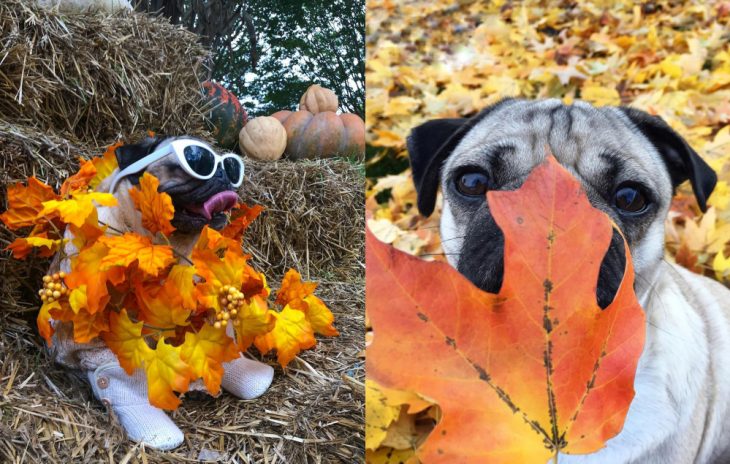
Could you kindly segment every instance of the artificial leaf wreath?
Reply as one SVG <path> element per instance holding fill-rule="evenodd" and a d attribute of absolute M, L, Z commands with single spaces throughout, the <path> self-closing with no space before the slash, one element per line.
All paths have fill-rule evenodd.
<path fill-rule="evenodd" d="M 35 249 L 42 258 L 58 253 L 71 264 L 69 273 L 60 272 L 44 276 L 43 287 L 39 292 L 42 304 L 37 320 L 39 331 L 50 346 L 53 332 L 50 319 L 72 323 L 74 342 L 86 343 L 99 336 L 116 355 L 122 367 L 130 374 L 137 368 L 143 368 L 147 374 L 150 403 L 158 407 L 174 410 L 181 401 L 173 392 L 186 393 L 190 381 L 201 378 L 210 394 L 218 394 L 223 373 L 222 363 L 236 358 L 253 344 L 264 354 L 276 348 L 279 363 L 284 367 L 302 350 L 315 346 L 314 334 L 337 336 L 332 313 L 314 293 L 317 284 L 302 281 L 298 272 L 291 268 L 285 275 L 273 305 L 268 304 L 270 289 L 263 274 L 252 267 L 241 246 L 245 230 L 264 208 L 239 204 L 232 214 L 228 226 L 219 232 L 205 226 L 189 257 L 180 255 L 170 246 L 168 236 L 175 230 L 171 223 L 175 208 L 168 194 L 157 192 L 159 181 L 147 172 L 142 176 L 138 187 L 130 188 L 130 195 L 150 235 L 114 230 L 98 221 L 96 205 L 115 207 L 117 200 L 112 194 L 93 191 L 117 166 L 114 152 L 118 145 L 113 145 L 100 157 L 82 161 L 79 171 L 64 181 L 58 194 L 49 186 L 34 177 L 29 178 L 27 185 L 17 184 L 8 189 L 8 209 L 0 218 L 10 230 L 28 229 L 29 235 L 15 239 L 8 247 L 15 258 L 24 259 Z M 234 338 L 227 336 L 228 327 L 233 328 Z"/>

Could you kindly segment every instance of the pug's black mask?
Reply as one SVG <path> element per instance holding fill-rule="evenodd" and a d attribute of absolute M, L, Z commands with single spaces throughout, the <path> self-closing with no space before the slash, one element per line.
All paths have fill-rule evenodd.
<path fill-rule="evenodd" d="M 158 178 L 160 183 L 158 191 L 167 193 L 171 198 L 176 211 L 172 223 L 178 233 L 186 234 L 198 232 L 206 225 L 219 230 L 227 223 L 227 212 L 237 204 L 238 197 L 230 179 L 226 175 L 222 165 L 218 165 L 216 172 L 212 178 L 205 180 L 196 179 L 188 174 L 180 165 L 176 156 L 171 154 L 147 166 L 144 170 L 126 177 L 135 185 L 139 185 L 139 179 L 146 171 Z M 168 137 L 148 137 L 138 143 L 120 146 L 115 153 L 120 170 L 152 153 Z"/>

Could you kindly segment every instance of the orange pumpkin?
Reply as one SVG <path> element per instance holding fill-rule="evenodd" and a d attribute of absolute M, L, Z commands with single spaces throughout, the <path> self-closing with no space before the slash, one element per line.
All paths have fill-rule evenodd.
<path fill-rule="evenodd" d="M 282 123 L 287 134 L 286 156 L 292 159 L 329 157 L 339 155 L 349 156 L 355 155 L 364 160 L 365 140 L 364 121 L 358 115 L 346 113 L 338 115 L 330 111 L 322 112 L 314 115 L 308 111 L 280 111 L 271 115 Z"/>
<path fill-rule="evenodd" d="M 308 88 L 306 92 L 301 96 L 299 110 L 302 111 L 308 111 L 314 114 L 329 111 L 336 112 L 338 107 L 338 99 L 334 92 L 315 84 Z"/>

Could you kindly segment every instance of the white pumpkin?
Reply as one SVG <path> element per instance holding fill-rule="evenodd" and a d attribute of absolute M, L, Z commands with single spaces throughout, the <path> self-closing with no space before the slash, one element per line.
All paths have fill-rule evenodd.
<path fill-rule="evenodd" d="M 276 118 L 268 116 L 262 116 L 250 120 L 242 129 L 239 134 L 239 148 L 243 154 L 255 159 L 271 161 L 280 159 L 286 149 L 287 141 L 287 136 L 286 131 L 281 123 Z"/>

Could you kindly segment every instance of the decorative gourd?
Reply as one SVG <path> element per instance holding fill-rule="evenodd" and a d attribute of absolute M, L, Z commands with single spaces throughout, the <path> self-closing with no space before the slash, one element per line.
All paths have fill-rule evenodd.
<path fill-rule="evenodd" d="M 358 115 L 346 113 L 338 115 L 333 112 L 324 112 L 314 115 L 307 111 L 280 111 L 271 115 L 282 123 L 286 131 L 288 141 L 285 154 L 292 159 L 329 157 L 339 155 L 349 156 L 354 155 L 364 160 L 365 142 L 365 132 L 363 120 Z"/>
<path fill-rule="evenodd" d="M 238 139 L 239 133 L 247 121 L 247 114 L 241 105 L 237 97 L 221 85 L 210 81 L 205 81 L 202 85 L 204 95 L 206 102 L 204 107 L 209 108 L 207 115 L 207 121 L 212 132 L 219 145 L 230 150 L 234 148 Z"/>
<path fill-rule="evenodd" d="M 287 134 L 282 124 L 276 118 L 264 116 L 255 118 L 248 122 L 241 130 L 239 136 L 239 148 L 244 155 L 260 160 L 274 161 L 280 158 L 284 152 L 287 145 Z"/>
<path fill-rule="evenodd" d="M 308 111 L 314 114 L 316 114 L 327 111 L 336 112 L 338 107 L 338 98 L 333 91 L 332 91 L 315 84 L 308 88 L 306 92 L 302 96 L 300 100 L 299 111 Z"/>

